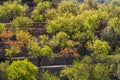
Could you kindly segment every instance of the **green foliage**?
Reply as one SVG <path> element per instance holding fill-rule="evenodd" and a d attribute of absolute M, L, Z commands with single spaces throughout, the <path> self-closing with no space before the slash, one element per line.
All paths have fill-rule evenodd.
<path fill-rule="evenodd" d="M 45 45 L 42 47 L 39 46 L 38 42 L 33 42 L 27 45 L 29 46 L 27 47 L 29 51 L 29 54 L 32 54 L 32 56 L 41 56 L 39 57 L 44 56 L 51 57 L 55 56 L 54 52 L 52 50 L 49 46 Z"/>
<path fill-rule="evenodd" d="M 120 0 L 112 0 L 111 3 L 113 6 L 120 6 Z"/>
<path fill-rule="evenodd" d="M 55 19 L 58 15 L 57 11 L 55 9 L 51 9 L 47 11 L 46 18 L 49 20 Z"/>
<path fill-rule="evenodd" d="M 54 57 L 55 55 L 52 49 L 50 49 L 52 48 L 46 45 L 45 46 L 41 48 L 41 54 L 38 55 L 43 56 Z"/>
<path fill-rule="evenodd" d="M 97 55 L 95 56 L 99 55 L 98 56 L 102 55 L 106 56 L 104 55 L 108 55 L 110 48 L 109 44 L 107 43 L 109 42 L 103 41 L 97 39 L 92 42 L 94 43 L 89 43 L 88 41 L 87 46 L 90 50 L 93 50 L 93 55 Z"/>
<path fill-rule="evenodd" d="M 53 34 L 57 33 L 55 32 L 63 31 L 69 34 L 72 32 L 73 26 L 72 27 L 74 18 L 75 17 L 71 14 L 65 14 L 67 13 L 63 14 L 62 16 L 58 16 L 54 19 L 52 20 L 48 20 L 48 24 L 46 26 L 47 32 Z"/>
<path fill-rule="evenodd" d="M 48 72 L 49 71 L 44 72 L 42 75 L 42 79 L 47 80 L 60 80 L 60 78 L 53 74 Z"/>
<path fill-rule="evenodd" d="M 12 47 L 8 49 L 4 49 L 6 50 L 6 56 L 13 57 L 15 55 L 20 53 L 22 51 L 18 48 L 16 47 Z"/>
<path fill-rule="evenodd" d="M 109 42 L 110 45 L 115 47 L 115 48 L 119 46 L 120 46 L 119 44 L 120 44 L 119 40 L 118 40 L 120 36 L 120 32 L 119 34 L 120 30 L 120 26 L 119 28 L 120 21 L 119 18 L 115 17 L 115 18 L 109 20 L 108 25 L 102 32 L 101 35 L 102 40 L 104 40 L 108 42 Z"/>
<path fill-rule="evenodd" d="M 109 52 L 110 47 L 108 43 L 104 41 L 96 40 L 95 40 L 93 44 L 93 50 L 95 54 L 100 54 L 107 55 Z"/>
<path fill-rule="evenodd" d="M 110 80 L 111 75 L 112 77 L 114 76 L 120 79 L 120 68 L 119 70 L 120 57 L 119 52 L 120 54 L 120 3 L 119 5 L 120 0 L 109 0 L 105 0 L 105 3 L 106 4 L 99 4 L 98 5 L 97 0 L 86 0 L 82 3 L 78 3 L 77 0 L 63 0 L 59 3 L 58 4 L 56 0 L 33 0 L 35 4 L 34 9 L 30 8 L 29 12 L 27 7 L 26 5 L 22 5 L 20 0 L 11 0 L 4 2 L 0 7 L 0 23 L 0 37 L 0 41 L 4 41 L 5 53 L 6 51 L 5 56 L 9 56 L 10 58 L 15 56 L 23 51 L 23 53 L 28 52 L 28 56 L 37 57 L 45 57 L 52 58 L 57 55 L 59 57 L 63 56 L 66 57 L 73 57 L 78 58 L 78 57 L 82 58 L 81 61 L 75 61 L 72 66 L 67 67 L 61 72 L 61 76 L 68 77 L 69 80 Z M 12 63 L 8 69 L 8 72 L 9 80 L 36 80 L 35 76 L 37 72 L 37 68 L 32 67 L 27 60 L 22 60 L 24 61 L 16 61 Z M 59 77 L 55 76 L 55 75 L 48 72 L 45 72 L 42 77 L 43 79 L 48 80 L 60 80 Z M 42 35 L 41 34 L 41 29 L 37 29 L 37 28 L 34 30 L 30 29 L 34 26 L 37 27 L 45 27 L 47 32 L 46 34 Z M 8 74 L 4 70 L 0 64 L 0 75 L 5 72 L 5 74 Z M 11 45 L 15 45 L 9 48 L 7 47 Z M 83 53 L 85 56 L 79 56 Z M 9 22 L 8 23 L 4 25 L 5 22 Z M 89 55 L 91 56 L 86 56 L 87 55 L 85 54 Z M 3 65 L 4 68 L 4 64 L 0 63 Z M 106 1 L 108 1 L 108 3 L 106 3 Z M 26 14 L 26 10 L 27 12 L 28 14 Z M 12 28 L 12 30 L 10 29 L 8 28 Z M 32 14 L 31 12 L 32 9 Z M 8 33 L 10 32 L 11 34 Z M 57 53 L 59 54 L 54 54 Z M 4 76 L 7 77 L 6 75 Z"/>
<path fill-rule="evenodd" d="M 3 6 L 0 6 L 0 22 L 7 22 L 11 20 L 17 18 L 15 17 L 23 15 L 27 12 L 25 11 L 29 8 L 25 5 L 23 6 L 17 1 L 13 1 L 15 2 L 7 1 L 9 2 L 4 2 Z"/>
<path fill-rule="evenodd" d="M 95 64 L 91 58 L 92 57 L 86 56 L 83 60 L 79 62 L 77 61 L 74 62 L 72 67 L 67 67 L 66 69 L 62 70 L 61 75 L 62 76 L 67 76 L 69 80 L 92 80 L 90 79 L 95 80 L 110 80 L 110 76 L 111 68 L 110 70 L 109 65 L 105 64 L 97 63 Z"/>
<path fill-rule="evenodd" d="M 27 60 L 20 60 L 22 61 L 18 60 L 16 61 L 15 61 L 9 66 L 7 70 L 8 72 L 8 79 L 11 80 L 36 80 L 36 75 L 38 71 L 38 68 L 30 62 Z"/>
<path fill-rule="evenodd" d="M 69 37 L 65 32 L 61 32 L 57 33 L 54 37 L 53 35 L 53 38 L 50 43 L 51 45 L 55 46 L 66 47 L 67 46 L 67 42 Z"/>
<path fill-rule="evenodd" d="M 118 64 L 117 73 L 116 71 L 118 79 L 120 79 L 120 64 Z"/>
<path fill-rule="evenodd" d="M 31 15 L 31 18 L 35 21 L 41 22 L 44 21 L 45 15 L 48 10 L 50 10 L 50 2 L 46 1 L 44 2 L 39 2 L 35 8 L 34 9 Z"/>
<path fill-rule="evenodd" d="M 27 45 L 29 46 L 27 47 L 29 51 L 29 54 L 32 54 L 34 56 L 38 56 L 40 53 L 41 48 L 38 43 L 39 42 L 33 42 Z"/>
<path fill-rule="evenodd" d="M 93 31 L 93 33 L 98 26 L 100 21 L 99 20 L 97 12 L 94 10 L 87 10 L 89 11 L 84 11 L 80 16 L 80 20 L 84 21 L 83 22 L 84 27 L 87 28 L 89 29 L 87 30 Z"/>
<path fill-rule="evenodd" d="M 63 1 L 58 5 L 58 9 L 59 13 L 71 13 L 75 14 L 79 13 L 80 8 L 79 10 L 79 3 L 75 0 L 71 0 L 73 1 L 70 0 L 68 1 Z"/>
<path fill-rule="evenodd" d="M 120 33 L 120 26 L 119 28 L 120 23 L 120 19 L 116 17 L 114 17 L 114 18 L 109 20 L 108 25 L 108 27 L 112 26 L 114 29 L 117 35 L 120 35 L 119 31 Z"/>
<path fill-rule="evenodd" d="M 46 35 L 40 35 L 39 37 L 41 41 L 40 42 L 42 46 L 45 45 L 49 45 L 50 41 L 48 36 Z"/>
<path fill-rule="evenodd" d="M 94 78 L 94 80 L 110 80 L 110 71 L 109 66 L 108 66 L 98 63 L 99 64 L 95 65 L 93 72 Z"/>
<path fill-rule="evenodd" d="M 59 30 L 61 26 L 58 22 L 59 21 L 54 20 L 50 20 L 49 22 L 48 20 L 48 25 L 46 27 L 48 33 L 54 33 Z M 57 25 L 57 23 L 58 23 L 58 24 Z"/>
<path fill-rule="evenodd" d="M 98 26 L 100 21 L 99 20 L 98 16 L 96 12 L 97 11 L 92 10 L 86 11 L 85 11 L 79 15 L 77 15 L 74 21 L 75 25 L 74 23 L 75 27 L 74 30 L 75 28 L 75 33 L 72 35 L 73 39 L 76 39 L 80 41 L 81 44 L 82 42 L 82 44 L 87 42 L 88 41 L 93 40 L 95 36 L 94 37 L 95 30 Z"/>
<path fill-rule="evenodd" d="M 74 16 L 71 14 L 63 14 L 63 16 L 59 16 L 53 20 L 49 20 L 47 25 L 46 26 L 47 32 L 50 33 L 55 34 L 56 32 L 63 31 L 70 35 L 71 36 L 73 36 L 73 39 L 79 39 L 81 42 L 82 40 L 85 41 L 84 37 L 85 38 L 89 38 L 87 39 L 92 38 L 93 38 L 93 37 L 95 30 L 97 27 L 99 23 L 99 19 L 97 14 L 93 14 L 96 12 L 91 10 L 90 11 L 86 11 L 79 15 L 75 16 Z"/>
<path fill-rule="evenodd" d="M 109 6 L 105 5 L 106 4 L 102 4 L 98 6 L 98 10 L 96 11 L 99 13 L 97 13 L 99 17 L 100 20 L 104 20 L 108 21 L 110 19 Z"/>
<path fill-rule="evenodd" d="M 5 61 L 7 62 L 1 62 L 0 65 L 0 79 L 3 80 L 8 80 L 7 71 L 8 66 L 9 68 L 9 61 Z"/>
<path fill-rule="evenodd" d="M 109 13 L 112 18 L 116 17 L 120 18 L 120 13 L 119 15 L 120 11 L 120 1 L 118 0 L 113 0 L 113 4 L 112 2 L 111 5 L 110 4 L 109 9 L 110 13 Z"/>
<path fill-rule="evenodd" d="M 113 55 L 111 55 L 109 56 L 111 60 L 111 61 L 113 64 L 113 65 L 112 68 L 113 66 L 112 75 L 113 75 L 119 79 L 120 79 L 120 53 Z"/>
<path fill-rule="evenodd" d="M 80 5 L 80 11 L 83 12 L 86 10 L 89 10 L 89 6 L 88 5 L 83 3 L 83 4 Z"/>
<path fill-rule="evenodd" d="M 66 13 L 61 16 L 59 16 L 56 18 L 52 20 L 48 20 L 48 24 L 46 26 L 47 32 L 52 34 L 56 34 L 54 33 L 61 31 L 65 32 L 69 35 L 72 36 L 73 39 L 77 39 L 81 41 L 81 42 L 85 42 L 88 38 L 88 40 L 93 38 L 94 36 L 95 29 L 98 27 L 99 23 L 99 19 L 97 13 L 95 14 L 94 15 L 95 11 L 89 10 L 90 11 L 86 11 L 79 15 L 75 16 L 74 16 L 71 14 L 66 14 Z"/>
<path fill-rule="evenodd" d="M 64 75 L 68 75 L 66 76 L 70 79 L 68 80 L 88 80 L 90 75 L 88 71 L 84 68 L 84 64 L 77 62 L 76 62 L 72 65 L 75 65 L 71 68 L 66 68 L 66 70 L 63 70 L 62 73 Z"/>
<path fill-rule="evenodd" d="M 88 57 L 84 57 L 86 58 L 82 61 L 84 62 L 80 62 L 76 61 L 74 62 L 72 67 L 64 69 L 63 71 L 62 69 L 61 76 L 66 76 L 70 79 L 68 80 L 89 80 L 89 79 L 91 76 L 90 72 L 92 68 L 91 61 L 90 57 L 86 56 Z"/>
<path fill-rule="evenodd" d="M 34 10 L 32 13 L 32 14 L 31 18 L 35 21 L 42 22 L 44 20 L 44 16 L 41 14 L 39 14 L 37 10 Z"/>
<path fill-rule="evenodd" d="M 85 2 L 89 7 L 91 9 L 97 9 L 97 0 L 84 0 L 84 4 Z"/>
<path fill-rule="evenodd" d="M 27 30 L 29 28 L 33 27 L 33 21 L 27 17 L 23 17 L 21 16 L 19 17 L 18 17 L 12 21 L 12 28 L 16 30 L 16 29 L 20 29 Z"/>
<path fill-rule="evenodd" d="M 60 51 L 59 53 L 61 53 L 57 55 L 60 56 L 68 56 L 66 57 L 71 56 L 78 57 L 79 56 L 77 52 L 77 49 L 72 48 L 73 46 L 73 41 L 71 40 L 69 40 L 69 36 L 65 33 L 64 32 L 60 32 L 55 35 L 50 39 L 49 38 L 49 37 L 44 35 L 40 36 L 40 41 L 41 39 L 40 45 L 42 46 L 46 45 L 52 48 L 53 50 L 57 47 L 59 47 Z"/>
<path fill-rule="evenodd" d="M 9 61 L 5 61 L 7 62 L 1 62 L 0 65 L 0 70 L 6 72 L 9 65 Z"/>
<path fill-rule="evenodd" d="M 5 29 L 5 28 L 4 24 L 0 23 L 0 35 Z"/>

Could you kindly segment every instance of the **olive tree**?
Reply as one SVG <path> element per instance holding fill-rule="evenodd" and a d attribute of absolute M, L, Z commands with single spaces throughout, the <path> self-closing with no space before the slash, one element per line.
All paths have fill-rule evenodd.
<path fill-rule="evenodd" d="M 120 27 L 119 26 L 120 22 L 119 18 L 115 17 L 115 18 L 110 19 L 106 28 L 102 31 L 101 35 L 101 39 L 106 41 L 109 42 L 110 46 L 112 47 L 112 51 L 115 51 L 116 48 L 120 46 L 119 43 L 120 45 L 119 39 L 120 35 L 119 31 L 120 33 Z"/>
<path fill-rule="evenodd" d="M 58 6 L 58 12 L 61 13 L 71 13 L 75 15 L 76 14 L 78 14 L 80 9 L 79 8 L 79 3 L 75 0 L 69 0 L 65 1 L 65 0 L 61 2 Z"/>
<path fill-rule="evenodd" d="M 108 43 L 108 42 L 97 40 L 95 40 L 93 44 L 93 50 L 95 54 L 102 54 L 107 55 L 109 52 L 110 47 Z"/>
<path fill-rule="evenodd" d="M 46 56 L 50 58 L 54 56 L 55 56 L 55 55 L 51 47 L 46 45 L 42 46 L 40 46 L 38 42 L 34 41 L 36 42 L 33 42 L 29 44 L 28 44 L 27 48 L 29 52 L 29 54 L 30 54 L 35 57 L 42 57 Z"/>
<path fill-rule="evenodd" d="M 108 64 L 94 63 L 93 64 L 93 60 L 90 56 L 86 56 L 82 61 L 75 61 L 71 67 L 68 67 L 63 70 L 62 69 L 61 76 L 65 76 L 70 80 L 110 80 L 110 76 L 111 68 L 110 69 Z"/>
<path fill-rule="evenodd" d="M 21 60 L 13 61 L 11 65 L 9 66 L 7 70 L 8 74 L 8 79 L 11 80 L 36 80 L 36 76 L 38 72 L 38 68 L 33 64 L 26 59 L 25 60 Z"/>
<path fill-rule="evenodd" d="M 56 12 L 58 11 L 57 10 L 52 8 L 53 9 L 48 10 L 46 14 L 47 21 L 48 20 L 52 20 L 56 18 L 58 18 L 56 17 L 60 14 Z"/>
<path fill-rule="evenodd" d="M 28 28 L 32 28 L 33 26 L 33 21 L 27 17 L 23 17 L 22 16 L 18 17 L 12 21 L 12 27 L 11 25 L 12 29 L 19 30 L 19 29 L 23 30 L 27 30 Z"/>
<path fill-rule="evenodd" d="M 20 16 L 25 14 L 28 8 L 25 4 L 24 6 L 19 3 L 19 1 L 12 1 L 14 2 L 10 1 L 6 1 L 8 2 L 4 2 L 4 4 L 0 6 L 0 22 L 9 22 L 14 19 L 18 16 Z"/>
<path fill-rule="evenodd" d="M 56 15 L 56 18 L 52 20 L 48 20 L 47 22 L 49 23 L 46 25 L 47 32 L 51 34 L 56 34 L 58 32 L 62 31 L 68 33 L 66 34 L 71 34 L 72 33 L 74 29 L 74 24 L 73 26 L 74 21 L 73 23 L 75 17 L 73 17 L 75 16 L 70 13 L 69 14 L 65 13 L 63 14 L 61 15 L 63 16 L 58 15 L 57 17 Z"/>
<path fill-rule="evenodd" d="M 94 78 L 92 79 L 97 80 L 110 80 L 110 71 L 109 66 L 98 63 L 99 64 L 95 65 L 93 72 L 93 76 Z"/>
<path fill-rule="evenodd" d="M 62 69 L 61 76 L 67 76 L 69 80 L 89 80 L 90 78 L 91 77 L 92 77 L 90 73 L 92 69 L 93 65 L 92 67 L 91 61 L 92 61 L 90 57 L 86 56 L 88 57 L 84 57 L 86 58 L 81 62 L 82 61 L 76 61 L 74 62 L 72 67 L 68 67 L 63 70 Z"/>
<path fill-rule="evenodd" d="M 45 71 L 42 75 L 42 79 L 49 80 L 59 80 L 61 79 L 54 74 L 47 71 Z"/>
<path fill-rule="evenodd" d="M 93 58 L 94 62 L 103 62 L 103 63 L 107 61 L 108 63 L 109 61 L 108 55 L 110 54 L 109 49 L 110 51 L 110 47 L 108 43 L 109 42 L 103 41 L 97 39 L 92 42 L 93 43 L 87 44 L 89 46 L 87 48 L 92 51 L 91 55 Z"/>
<path fill-rule="evenodd" d="M 54 46 L 67 47 L 67 42 L 69 38 L 69 36 L 64 32 L 60 32 L 58 33 L 54 36 L 53 37 L 51 41 L 50 42 L 51 45 Z"/>
<path fill-rule="evenodd" d="M 49 9 L 50 11 L 50 2 L 47 1 L 43 2 L 40 1 L 34 9 L 31 15 L 31 17 L 34 21 L 41 22 L 45 21 L 45 14 L 46 14 Z"/>

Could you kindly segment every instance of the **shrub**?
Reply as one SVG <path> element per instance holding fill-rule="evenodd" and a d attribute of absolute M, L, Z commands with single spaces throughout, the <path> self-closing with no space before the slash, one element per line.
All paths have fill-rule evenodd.
<path fill-rule="evenodd" d="M 20 31 L 16 31 L 16 39 L 18 43 L 20 43 L 19 47 L 20 45 L 20 47 L 24 47 L 28 45 L 28 43 L 30 43 L 34 41 L 35 40 L 37 39 L 35 38 L 27 31 L 19 30 Z"/>
<path fill-rule="evenodd" d="M 80 11 L 79 6 L 79 5 L 77 1 L 73 0 L 73 1 L 68 0 L 70 1 L 62 1 L 58 6 L 58 12 L 61 13 L 71 13 L 75 14 L 79 13 L 79 9 Z"/>
<path fill-rule="evenodd" d="M 72 67 L 68 67 L 62 70 L 61 72 L 61 76 L 67 76 L 69 80 L 89 80 L 90 76 L 91 78 L 90 72 L 92 68 L 91 61 L 92 60 L 88 57 L 84 57 L 87 59 L 87 63 L 83 62 L 84 63 L 77 61 L 74 62 Z"/>
<path fill-rule="evenodd" d="M 41 57 L 46 56 L 50 58 L 50 57 L 54 57 L 55 55 L 53 51 L 49 46 L 45 45 L 41 47 L 42 46 L 39 46 L 38 42 L 35 42 L 28 44 L 27 49 L 29 50 L 29 54 L 33 54 L 31 55 L 36 57 L 37 56 Z"/>
<path fill-rule="evenodd" d="M 111 68 L 108 67 L 110 66 L 105 63 L 105 64 L 98 63 L 94 64 L 92 62 L 94 61 L 90 58 L 92 57 L 87 56 L 81 61 L 75 61 L 73 64 L 73 66 L 65 68 L 63 71 L 62 69 L 61 76 L 67 76 L 69 80 L 90 80 L 88 79 L 97 80 L 110 80 L 110 76 Z"/>
<path fill-rule="evenodd" d="M 112 51 L 115 51 L 116 48 L 120 46 L 119 44 L 120 44 L 119 40 L 120 34 L 120 29 L 119 24 L 120 26 L 120 22 L 119 18 L 115 17 L 115 18 L 110 19 L 106 28 L 102 31 L 101 35 L 101 39 L 106 41 L 109 42 L 110 46 L 112 47 Z"/>
<path fill-rule="evenodd" d="M 56 18 L 58 15 L 57 11 L 54 9 L 50 9 L 49 11 L 48 9 L 46 16 L 47 20 L 51 20 Z"/>
<path fill-rule="evenodd" d="M 25 5 L 23 6 L 17 1 L 12 1 L 14 2 L 8 1 L 6 2 L 4 2 L 3 6 L 0 6 L 0 22 L 8 22 L 14 19 L 18 16 L 24 15 L 26 12 L 26 10 L 29 8 Z"/>
<path fill-rule="evenodd" d="M 53 74 L 48 72 L 47 70 L 46 73 L 45 71 L 42 75 L 42 78 L 45 80 L 60 80 L 60 78 Z M 46 78 L 46 76 L 47 76 L 47 77 Z"/>
<path fill-rule="evenodd" d="M 22 51 L 18 48 L 16 47 L 12 47 L 8 49 L 5 49 L 6 53 L 6 56 L 13 57 L 15 55 L 20 53 Z"/>
<path fill-rule="evenodd" d="M 19 16 L 21 17 L 18 17 L 14 20 L 12 22 L 12 27 L 13 29 L 17 29 L 20 30 L 18 29 L 27 30 L 29 28 L 33 27 L 33 21 L 27 17 L 25 17 Z"/>
<path fill-rule="evenodd" d="M 27 60 L 20 60 L 22 61 L 18 60 L 16 61 L 15 61 L 9 66 L 7 70 L 8 72 L 8 79 L 11 80 L 36 80 L 36 75 L 38 71 L 38 68 L 30 62 Z"/>
<path fill-rule="evenodd" d="M 50 42 L 51 45 L 55 47 L 55 46 L 66 47 L 67 47 L 67 44 L 69 36 L 64 32 L 60 31 L 62 32 L 57 33 L 54 37 L 53 35 L 53 38 Z"/>
<path fill-rule="evenodd" d="M 47 1 L 43 2 L 40 1 L 34 9 L 31 15 L 31 17 L 34 21 L 41 22 L 45 20 L 45 15 L 48 10 L 50 10 L 50 2 Z"/>
<path fill-rule="evenodd" d="M 94 42 L 93 40 L 93 44 L 89 44 L 89 49 L 90 47 L 92 51 L 93 49 L 93 53 L 98 55 L 102 54 L 103 55 L 108 55 L 110 48 L 109 44 L 107 43 L 109 42 L 99 40 L 95 40 Z"/>

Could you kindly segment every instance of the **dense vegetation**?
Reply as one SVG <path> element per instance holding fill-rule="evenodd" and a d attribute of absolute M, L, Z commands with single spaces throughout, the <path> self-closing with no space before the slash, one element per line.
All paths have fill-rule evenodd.
<path fill-rule="evenodd" d="M 33 0 L 34 8 L 29 6 L 24 3 L 23 5 L 20 0 L 9 0 L 0 5 L 0 58 L 5 57 L 9 58 L 10 61 L 0 62 L 0 80 L 37 80 L 35 79 L 42 80 L 62 80 L 63 78 L 66 80 L 109 80 L 113 79 L 120 80 L 120 0 L 110 0 L 109 4 L 108 1 L 104 3 L 99 3 L 95 0 L 84 0 L 84 2 L 80 3 L 75 0 L 64 0 L 59 3 L 55 0 Z M 24 60 L 20 60 L 12 61 L 12 58 L 17 57 L 23 57 L 28 57 L 37 58 L 48 57 L 52 61 L 56 57 L 74 57 L 74 61 L 72 65 L 65 68 L 57 75 L 49 71 L 43 71 L 43 74 L 39 75 L 38 67 L 26 59 Z M 81 60 L 78 59 L 81 58 Z"/>

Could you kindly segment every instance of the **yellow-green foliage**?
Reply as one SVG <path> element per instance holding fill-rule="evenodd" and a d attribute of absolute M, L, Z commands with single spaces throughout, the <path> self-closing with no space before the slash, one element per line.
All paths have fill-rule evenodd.
<path fill-rule="evenodd" d="M 65 32 L 61 32 L 57 33 L 54 37 L 53 35 L 53 38 L 50 43 L 51 43 L 52 46 L 56 46 L 65 47 L 67 46 L 67 42 L 69 37 Z"/>
<path fill-rule="evenodd" d="M 109 65 L 105 64 L 98 63 L 98 64 L 93 63 L 93 60 L 90 58 L 92 57 L 86 56 L 83 60 L 79 62 L 77 61 L 74 62 L 72 67 L 68 67 L 63 70 L 62 69 L 61 76 L 67 76 L 69 80 L 90 80 L 88 79 L 96 80 L 100 79 L 101 80 L 110 80 L 110 74 L 111 68 L 110 70 Z"/>
<path fill-rule="evenodd" d="M 11 80 L 36 80 L 36 76 L 38 72 L 38 68 L 30 62 L 29 61 L 25 59 L 26 60 L 19 60 L 12 62 L 12 63 L 8 68 L 7 70 L 8 74 L 8 79 Z"/>
<path fill-rule="evenodd" d="M 58 12 L 61 13 L 71 13 L 75 14 L 79 13 L 79 9 L 80 11 L 79 7 L 79 3 L 76 2 L 78 1 L 72 0 L 74 1 L 69 0 L 71 1 L 63 1 L 59 4 L 58 8 Z"/>
<path fill-rule="evenodd" d="M 41 56 L 39 57 L 44 56 L 51 57 L 55 56 L 54 52 L 53 51 L 49 46 L 45 45 L 43 47 L 39 46 L 38 42 L 33 42 L 29 44 L 28 45 L 27 47 L 29 51 L 29 54 L 31 54 L 36 57 L 37 56 Z"/>
<path fill-rule="evenodd" d="M 1 62 L 0 65 L 0 79 L 3 80 L 8 80 L 7 71 L 8 66 L 9 68 L 9 61 L 4 61 L 6 62 Z"/>
<path fill-rule="evenodd" d="M 93 43 L 93 45 L 91 45 L 91 47 L 93 51 L 94 54 L 98 54 L 101 55 L 99 54 L 107 55 L 109 52 L 110 47 L 108 43 L 109 42 L 99 40 L 95 40 Z"/>
<path fill-rule="evenodd" d="M 48 72 L 47 70 L 46 73 L 45 71 L 42 75 L 42 78 L 46 80 L 60 80 L 60 78 L 53 74 Z M 46 78 L 46 76 L 47 76 L 47 77 Z"/>
<path fill-rule="evenodd" d="M 26 30 L 29 28 L 33 27 L 33 21 L 27 17 L 23 17 L 22 16 L 18 17 L 12 21 L 12 28 L 16 30 L 18 29 L 19 31 L 19 29 Z"/>
<path fill-rule="evenodd" d="M 32 13 L 31 17 L 34 21 L 38 21 L 39 22 L 44 21 L 45 16 L 44 18 L 44 16 L 49 9 L 50 11 L 50 2 L 46 1 L 44 2 L 39 2 L 35 8 L 34 9 Z"/>
<path fill-rule="evenodd" d="M 26 53 L 28 56 L 33 57 L 46 57 L 50 58 L 57 55 L 57 56 L 72 57 L 78 57 L 82 58 L 81 61 L 74 62 L 72 67 L 68 67 L 61 72 L 62 76 L 66 77 L 67 76 L 69 80 L 110 80 L 110 76 L 119 78 L 120 80 L 119 73 L 119 67 L 118 63 L 120 63 L 119 61 L 120 45 L 120 0 L 106 0 L 104 1 L 109 1 L 108 3 L 102 4 L 97 3 L 97 0 L 86 0 L 82 3 L 78 3 L 77 0 L 63 0 L 62 2 L 58 3 L 54 0 L 34 0 L 35 4 L 34 8 L 30 7 L 28 12 L 28 7 L 25 5 L 21 5 L 21 2 L 17 0 L 12 1 L 12 0 L 5 2 L 0 7 L 0 22 L 8 22 L 13 23 L 11 24 L 8 23 L 4 25 L 0 23 L 0 35 L 2 34 L 2 36 L 0 36 L 0 41 L 4 41 L 6 54 L 7 56 L 12 57 L 16 54 L 20 53 Z M 36 71 L 37 73 L 36 68 L 32 69 L 32 67 L 31 66 L 29 71 L 28 68 L 30 64 L 25 65 L 28 61 L 25 60 L 25 63 L 21 61 L 17 61 L 12 63 L 11 66 L 13 66 L 8 68 L 8 75 L 10 80 L 35 80 L 35 76 L 36 75 L 31 71 L 35 69 L 35 73 Z M 51 75 L 47 72 L 45 72 L 42 77 L 46 80 L 59 80 L 59 78 L 54 75 Z M 11 32 L 13 36 L 8 37 L 4 37 L 4 35 L 7 36 L 9 32 Z M 9 48 L 7 47 L 13 43 L 14 45 L 18 47 L 11 47 Z M 34 26 L 35 26 L 34 30 L 32 30 L 33 25 Z M 41 32 L 45 32 L 45 34 L 41 34 Z M 111 1 L 113 1 L 109 4 L 107 4 Z M 47 32 L 44 31 L 45 28 Z M 85 56 L 88 55 L 90 56 Z"/>
<path fill-rule="evenodd" d="M 18 1 L 12 1 L 14 2 L 9 1 L 7 2 L 3 2 L 5 3 L 1 6 L 0 7 L 0 22 L 7 22 L 11 20 L 16 18 L 18 16 L 25 15 L 26 12 L 28 8 L 27 5 L 22 6 Z"/>
<path fill-rule="evenodd" d="M 116 47 L 116 48 L 120 46 L 120 43 L 118 39 L 119 39 L 120 33 L 120 26 L 119 28 L 120 23 L 120 19 L 117 17 L 115 17 L 111 19 L 108 21 L 108 24 L 106 28 L 102 31 L 101 36 L 102 40 L 104 40 L 108 42 L 109 42 L 110 45 L 115 45 Z"/>
<path fill-rule="evenodd" d="M 15 47 L 12 47 L 8 49 L 4 49 L 6 50 L 6 56 L 12 57 L 13 56 L 16 54 L 18 54 L 22 51 L 20 49 Z"/>
<path fill-rule="evenodd" d="M 5 28 L 4 24 L 0 23 L 0 35 L 5 29 Z"/>

